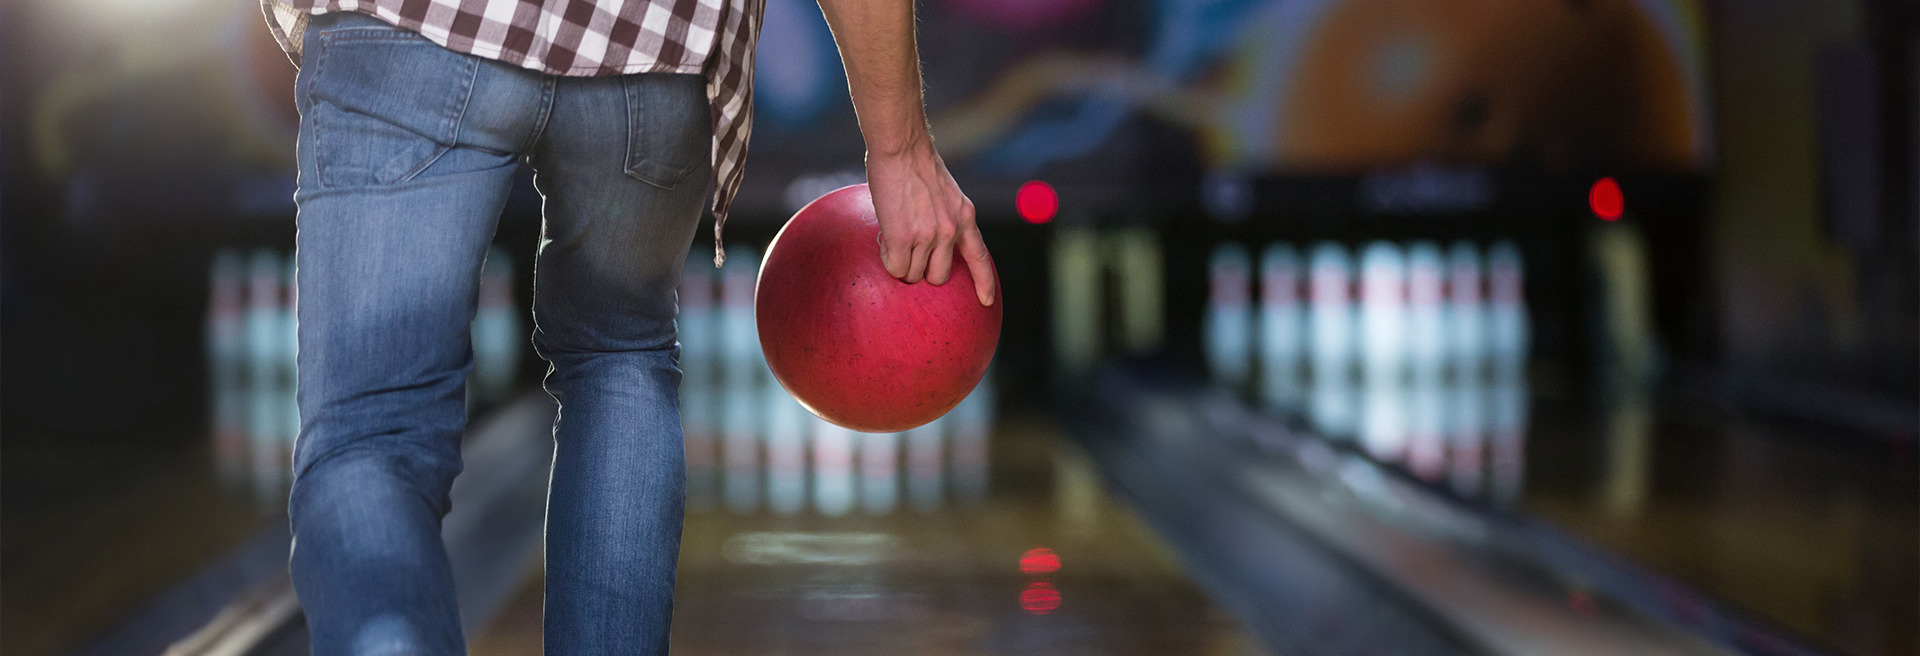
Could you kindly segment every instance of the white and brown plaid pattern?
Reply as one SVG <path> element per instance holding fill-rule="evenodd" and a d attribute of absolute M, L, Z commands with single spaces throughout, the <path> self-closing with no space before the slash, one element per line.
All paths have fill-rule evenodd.
<path fill-rule="evenodd" d="M 555 75 L 592 76 L 656 72 L 705 74 L 714 128 L 712 155 L 716 249 L 716 265 L 722 260 L 719 238 L 730 204 L 739 187 L 751 124 L 754 52 L 764 11 L 764 0 L 262 0 L 264 13 L 276 39 L 295 62 L 299 60 L 307 17 L 335 11 L 352 11 L 371 15 L 414 32 L 450 49 Z"/>

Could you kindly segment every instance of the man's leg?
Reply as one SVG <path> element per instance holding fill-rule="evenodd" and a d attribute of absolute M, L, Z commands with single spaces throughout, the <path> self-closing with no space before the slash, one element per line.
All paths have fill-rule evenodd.
<path fill-rule="evenodd" d="M 295 541 L 290 569 L 313 636 L 313 652 L 320 655 L 461 654 L 465 650 L 441 528 L 453 479 L 461 467 L 459 444 L 465 420 L 464 387 L 471 363 L 468 329 L 475 310 L 476 280 L 508 192 L 517 154 L 534 132 L 545 86 L 540 77 L 461 55 L 363 15 L 337 14 L 316 18 L 306 37 L 306 61 L 298 81 L 300 182 L 297 251 L 299 298 L 299 402 L 304 424 L 295 452 L 295 481 L 289 507 Z"/>
<path fill-rule="evenodd" d="M 546 198 L 546 221 L 536 265 L 534 345 L 552 365 L 545 387 L 560 404 L 547 520 L 545 645 L 547 654 L 665 654 L 684 502 L 684 450 L 679 412 L 675 289 L 707 196 L 711 128 L 703 78 L 689 75 L 639 75 L 627 77 L 562 80 L 555 96 L 551 120 L 533 154 L 537 184 Z"/>

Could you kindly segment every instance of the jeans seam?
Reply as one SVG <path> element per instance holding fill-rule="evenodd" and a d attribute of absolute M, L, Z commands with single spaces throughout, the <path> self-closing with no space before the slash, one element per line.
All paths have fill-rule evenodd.
<path fill-rule="evenodd" d="M 316 185 L 318 189 L 372 187 L 411 182 L 457 146 L 460 129 L 470 105 L 479 70 L 479 58 L 458 53 L 467 70 L 457 79 L 462 88 L 450 95 L 449 105 L 441 109 L 447 125 L 441 134 L 427 138 L 435 145 L 433 153 L 411 169 L 391 182 L 375 181 L 368 185 L 341 185 L 330 181 L 323 164 L 325 148 L 318 104 L 312 100 L 315 85 L 324 78 L 333 46 L 345 43 L 416 42 L 423 47 L 443 48 L 415 32 L 385 23 L 381 25 L 338 28 L 317 33 L 320 47 L 312 66 L 313 70 L 304 90 L 309 99 L 307 111 L 311 114 L 313 147 L 312 154 Z M 334 105 L 336 110 L 351 111 L 331 101 L 318 101 Z"/>
<path fill-rule="evenodd" d="M 458 146 L 460 133 L 466 111 L 470 108 L 472 95 L 479 69 L 479 62 L 469 57 L 462 57 L 467 63 L 468 72 L 461 81 L 464 89 L 455 94 L 457 106 L 450 111 L 450 124 L 445 131 L 444 139 L 447 143 L 438 143 L 433 155 L 425 160 L 418 166 L 394 182 L 409 182 L 425 171 L 454 148 Z"/>
<path fill-rule="evenodd" d="M 543 76 L 542 83 L 542 93 L 539 105 L 539 111 L 532 135 L 521 151 L 522 155 L 530 159 L 533 152 L 538 146 L 550 119 L 554 98 L 556 94 L 557 81 L 551 76 Z"/>
<path fill-rule="evenodd" d="M 623 76 L 621 82 L 623 98 L 626 102 L 626 114 L 628 126 L 627 153 L 622 164 L 623 172 L 629 177 L 662 190 L 673 191 L 689 176 L 695 165 L 690 165 L 676 168 L 665 164 L 654 163 L 657 167 L 669 171 L 669 176 L 655 176 L 644 174 L 640 169 L 645 157 L 655 153 L 642 154 L 643 161 L 636 161 L 636 154 L 645 147 L 640 142 L 644 136 L 639 119 L 642 108 L 632 85 L 635 76 Z"/>

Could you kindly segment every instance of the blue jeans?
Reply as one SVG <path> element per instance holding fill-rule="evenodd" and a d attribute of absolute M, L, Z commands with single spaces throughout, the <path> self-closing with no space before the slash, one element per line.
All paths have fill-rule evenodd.
<path fill-rule="evenodd" d="M 548 654 L 663 654 L 666 650 L 684 501 L 684 454 L 679 413 L 675 289 L 707 196 L 711 126 L 703 79 L 683 74 L 564 79 L 457 53 L 368 16 L 342 13 L 312 20 L 296 94 L 301 117 L 298 147 L 299 404 L 303 419 L 289 509 L 295 541 L 290 568 L 319 655 L 462 654 L 464 645 L 441 527 L 460 457 L 477 279 L 519 162 L 530 162 L 545 203 L 533 302 L 535 349 L 551 366 L 544 386 L 560 405 L 547 515 L 545 641 Z"/>

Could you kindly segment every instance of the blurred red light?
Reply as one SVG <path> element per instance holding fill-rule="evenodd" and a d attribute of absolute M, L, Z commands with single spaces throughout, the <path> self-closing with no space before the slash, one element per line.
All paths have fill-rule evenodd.
<path fill-rule="evenodd" d="M 1568 593 L 1568 606 L 1578 614 L 1585 617 L 1592 617 L 1597 613 L 1598 607 L 1593 598 L 1582 592 L 1574 591 Z"/>
<path fill-rule="evenodd" d="M 1030 223 L 1041 224 L 1048 222 L 1055 216 L 1058 208 L 1058 199 L 1054 189 L 1047 182 L 1032 180 L 1021 185 L 1016 194 L 1016 209 L 1023 219 Z"/>
<path fill-rule="evenodd" d="M 1052 550 L 1044 547 L 1036 547 L 1026 552 L 1020 559 L 1019 567 L 1022 572 L 1030 575 L 1051 573 L 1057 571 L 1060 567 L 1060 559 Z"/>
<path fill-rule="evenodd" d="M 1062 598 L 1060 592 L 1044 581 L 1036 581 L 1023 590 L 1020 596 L 1020 602 L 1023 609 L 1032 614 L 1039 615 L 1045 615 L 1060 607 Z"/>
<path fill-rule="evenodd" d="M 1613 221 L 1619 219 L 1624 211 L 1624 199 L 1622 191 L 1616 180 L 1610 177 L 1602 177 L 1591 186 L 1588 199 L 1591 211 L 1598 217 L 1607 221 Z"/>

